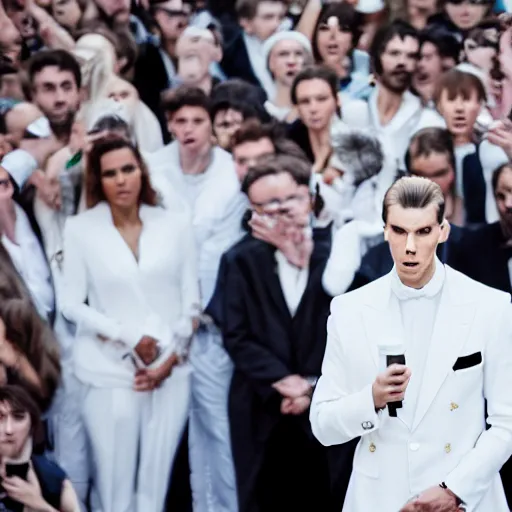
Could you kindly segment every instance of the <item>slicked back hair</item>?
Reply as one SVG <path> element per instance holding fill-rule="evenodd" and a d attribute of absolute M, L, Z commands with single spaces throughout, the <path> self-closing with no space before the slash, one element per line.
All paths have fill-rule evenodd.
<path fill-rule="evenodd" d="M 404 208 L 413 208 L 422 209 L 434 204 L 437 208 L 437 220 L 439 224 L 443 223 L 445 210 L 445 200 L 441 188 L 437 184 L 426 178 L 418 177 L 403 177 L 396 181 L 387 191 L 383 203 L 382 218 L 385 224 L 387 223 L 388 209 L 394 205 L 398 205 Z"/>

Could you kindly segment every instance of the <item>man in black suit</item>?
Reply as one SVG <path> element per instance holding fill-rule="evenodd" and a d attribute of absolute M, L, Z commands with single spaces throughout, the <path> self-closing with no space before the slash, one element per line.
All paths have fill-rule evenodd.
<path fill-rule="evenodd" d="M 500 166 L 494 173 L 492 179 L 492 185 L 500 218 L 498 222 L 483 226 L 477 230 L 467 232 L 460 241 L 456 259 L 453 263 L 454 267 L 466 275 L 488 286 L 510 293 L 512 292 L 512 163 Z M 512 458 L 503 467 L 501 475 L 509 506 L 512 508 Z"/>
<path fill-rule="evenodd" d="M 326 338 L 326 323 L 331 298 L 322 289 L 321 278 L 330 249 L 330 240 L 310 229 L 309 167 L 301 161 L 287 156 L 277 156 L 260 162 L 249 170 L 242 187 L 249 197 L 253 212 L 250 224 L 252 233 L 233 251 L 225 275 L 224 311 L 222 327 L 225 346 L 235 366 L 229 400 L 229 415 L 240 512 L 269 512 L 287 510 L 332 510 L 326 452 L 312 436 L 308 419 L 311 392 L 320 372 Z"/>

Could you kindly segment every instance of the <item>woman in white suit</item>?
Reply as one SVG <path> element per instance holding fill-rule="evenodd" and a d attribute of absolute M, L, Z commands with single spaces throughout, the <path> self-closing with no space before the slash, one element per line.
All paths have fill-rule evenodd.
<path fill-rule="evenodd" d="M 89 155 L 86 179 L 87 211 L 67 220 L 64 233 L 64 268 L 63 315 L 77 326 L 74 354 L 75 373 L 88 387 L 83 404 L 83 416 L 92 447 L 95 489 L 99 503 L 93 505 L 94 512 L 162 512 L 173 459 L 188 415 L 190 383 L 189 366 L 180 364 L 184 341 L 191 336 L 199 302 L 198 282 L 195 265 L 193 233 L 186 215 L 167 211 L 157 205 L 157 195 L 150 185 L 147 169 L 137 149 L 124 139 L 108 138 L 96 142 Z"/>

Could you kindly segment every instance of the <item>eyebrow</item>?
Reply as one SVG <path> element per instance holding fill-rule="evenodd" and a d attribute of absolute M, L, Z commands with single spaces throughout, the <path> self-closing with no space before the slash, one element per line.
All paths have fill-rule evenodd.
<path fill-rule="evenodd" d="M 416 229 L 413 231 L 417 232 L 425 229 L 434 227 L 437 224 L 430 224 Z M 408 232 L 409 231 L 405 228 L 397 225 L 391 224 L 391 228 L 396 229 L 402 230 L 406 232 Z"/>

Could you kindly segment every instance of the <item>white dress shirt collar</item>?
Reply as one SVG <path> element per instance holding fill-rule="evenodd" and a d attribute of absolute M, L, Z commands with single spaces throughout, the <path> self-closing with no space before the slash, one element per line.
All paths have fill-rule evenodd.
<path fill-rule="evenodd" d="M 299 268 L 289 263 L 284 254 L 279 251 L 276 251 L 275 256 L 277 263 L 278 275 L 283 295 L 290 312 L 291 316 L 294 316 L 300 303 L 307 286 L 309 272 L 308 268 Z"/>
<path fill-rule="evenodd" d="M 391 286 L 392 290 L 399 300 L 404 300 L 424 298 L 432 298 L 439 294 L 443 286 L 445 278 L 445 270 L 444 266 L 436 256 L 435 261 L 435 269 L 434 274 L 431 279 L 423 288 L 419 289 L 412 288 L 404 285 L 400 279 L 396 270 L 396 266 L 393 267 L 391 278 Z"/>

